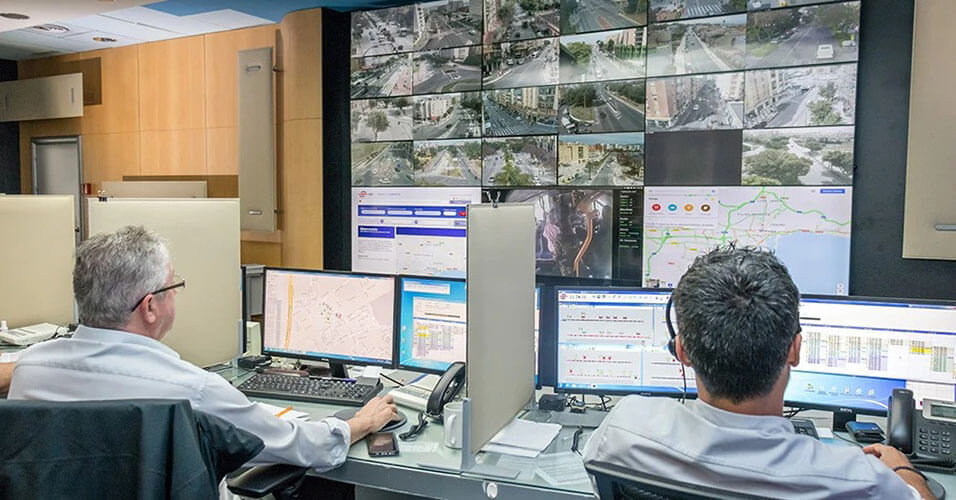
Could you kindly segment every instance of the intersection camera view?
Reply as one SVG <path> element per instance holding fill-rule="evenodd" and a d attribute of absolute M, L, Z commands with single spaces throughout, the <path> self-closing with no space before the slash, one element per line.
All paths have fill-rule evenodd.
<path fill-rule="evenodd" d="M 529 136 L 524 137 L 497 139 L 484 139 L 482 147 L 483 169 L 483 185 L 492 186 L 543 186 L 554 185 L 556 181 L 556 136 Z"/>
<path fill-rule="evenodd" d="M 627 1 L 611 0 L 561 0 L 561 34 L 572 34 L 629 27 L 642 26 L 647 25 L 647 0 L 631 0 Z"/>
<path fill-rule="evenodd" d="M 641 28 L 561 37 L 560 42 L 561 53 L 560 64 L 560 81 L 565 82 L 580 82 L 644 77 L 646 29 Z"/>
<path fill-rule="evenodd" d="M 467 92 L 463 93 L 442 94 L 426 96 L 418 96 L 414 98 L 414 121 L 413 138 L 419 140 L 479 137 L 481 127 L 481 99 L 480 92 Z"/>
<path fill-rule="evenodd" d="M 548 86 L 485 91 L 482 105 L 484 112 L 484 136 L 501 136 L 547 134 L 557 133 L 557 109 L 556 86 Z"/>
<path fill-rule="evenodd" d="M 415 94 L 423 94 L 458 91 L 481 90 L 481 46 L 453 48 L 414 53 L 414 76 L 413 85 Z"/>
<path fill-rule="evenodd" d="M 711 16 L 746 11 L 746 0 L 650 0 L 650 18 L 655 22 L 663 22 L 673 20 Z"/>
<path fill-rule="evenodd" d="M 559 137 L 558 170 L 558 185 L 623 186 L 638 186 L 643 184 L 644 164 L 644 134 L 616 133 L 618 134 L 597 134 Z"/>
<path fill-rule="evenodd" d="M 744 67 L 746 31 L 746 15 L 737 15 L 653 25 L 649 30 L 647 72 L 648 76 L 660 76 L 715 72 L 738 70 Z"/>
<path fill-rule="evenodd" d="M 389 55 L 351 59 L 351 97 L 355 98 L 400 96 L 411 94 L 412 86 L 412 77 L 411 54 L 395 54 Z"/>
<path fill-rule="evenodd" d="M 406 197 L 430 199 L 444 189 L 467 192 L 470 203 L 502 199 L 535 203 L 538 213 L 537 273 L 572 279 L 614 279 L 645 286 L 671 286 L 695 255 L 718 243 L 759 244 L 773 248 L 795 272 L 802 292 L 846 293 L 854 155 L 861 0 L 440 0 L 352 13 L 349 75 L 351 184 L 366 201 L 373 190 L 399 190 Z M 410 251 L 422 273 L 447 272 L 446 266 L 419 266 L 426 261 L 444 262 L 441 245 L 432 245 L 433 230 L 368 229 L 386 219 L 368 206 L 362 214 L 364 231 L 351 235 L 363 244 L 361 261 L 386 273 L 405 268 Z M 447 227 L 446 243 L 464 241 L 463 227 Z M 828 260 L 826 276 L 809 276 L 816 258 Z M 752 227 L 733 219 L 730 229 L 717 226 L 728 213 L 754 223 Z M 384 256 L 375 250 L 391 237 L 402 241 Z M 444 225 L 463 224 L 464 211 Z"/>
<path fill-rule="evenodd" d="M 559 106 L 558 111 L 561 134 L 569 134 L 642 131 L 645 125 L 645 80 L 640 79 L 608 82 L 600 82 L 559 86 Z"/>

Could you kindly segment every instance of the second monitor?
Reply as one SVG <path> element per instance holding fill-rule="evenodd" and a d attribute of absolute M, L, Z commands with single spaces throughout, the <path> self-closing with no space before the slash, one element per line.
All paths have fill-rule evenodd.
<path fill-rule="evenodd" d="M 267 268 L 265 272 L 265 285 L 263 311 L 263 353 L 275 356 L 327 361 L 333 364 L 333 376 L 345 376 L 342 364 L 355 364 L 392 366 L 395 299 L 395 278 L 391 276 L 320 271 L 307 271 Z"/>

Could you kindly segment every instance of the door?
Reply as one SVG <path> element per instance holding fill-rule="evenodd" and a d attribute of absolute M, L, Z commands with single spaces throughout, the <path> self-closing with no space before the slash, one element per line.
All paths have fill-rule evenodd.
<path fill-rule="evenodd" d="M 82 163 L 81 140 L 80 136 L 68 136 L 64 137 L 54 137 L 32 138 L 31 143 L 31 149 L 33 180 L 33 193 L 40 194 L 72 195 L 74 199 L 74 226 L 76 243 L 79 244 L 85 231 L 82 198 Z"/>

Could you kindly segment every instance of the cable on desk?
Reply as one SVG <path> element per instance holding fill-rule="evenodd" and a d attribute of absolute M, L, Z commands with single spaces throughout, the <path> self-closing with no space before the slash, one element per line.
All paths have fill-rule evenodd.
<path fill-rule="evenodd" d="M 389 376 L 384 374 L 380 374 L 381 377 L 386 379 L 396 384 L 401 387 L 405 386 L 406 384 L 395 379 Z"/>
<path fill-rule="evenodd" d="M 863 449 L 864 445 L 853 440 L 848 439 L 841 436 L 837 433 L 833 431 L 833 436 L 837 438 L 842 440 L 859 447 Z"/>

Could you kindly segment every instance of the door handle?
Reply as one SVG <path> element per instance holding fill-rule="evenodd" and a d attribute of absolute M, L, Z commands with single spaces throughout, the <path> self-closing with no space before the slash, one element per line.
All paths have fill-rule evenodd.
<path fill-rule="evenodd" d="M 935 226 L 935 230 L 938 231 L 956 231 L 956 224 L 936 224 Z"/>

